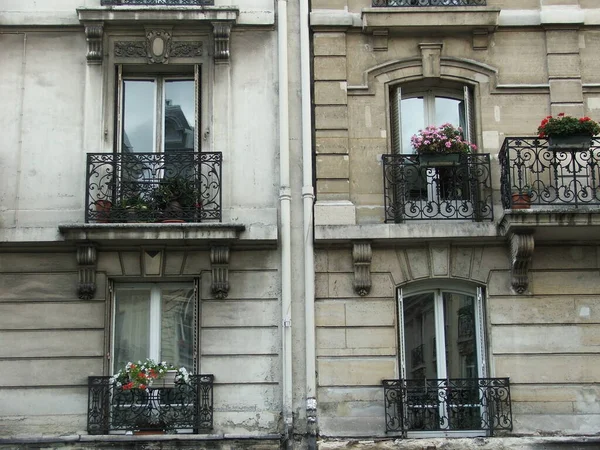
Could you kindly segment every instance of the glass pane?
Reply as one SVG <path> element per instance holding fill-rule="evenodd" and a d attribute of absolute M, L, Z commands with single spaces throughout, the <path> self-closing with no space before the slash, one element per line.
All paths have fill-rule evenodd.
<path fill-rule="evenodd" d="M 155 82 L 152 80 L 124 80 L 123 104 L 123 118 L 122 151 L 139 153 L 150 152 L 154 152 L 155 140 Z"/>
<path fill-rule="evenodd" d="M 165 361 L 172 364 L 185 367 L 189 370 L 193 370 L 194 344 L 194 332 L 195 326 L 194 322 L 195 300 L 193 289 L 162 289 L 161 294 L 162 299 L 161 322 L 161 360 Z"/>
<path fill-rule="evenodd" d="M 193 80 L 166 80 L 165 86 L 164 143 L 164 151 L 179 151 L 194 152 L 195 105 L 195 84 Z"/>
<path fill-rule="evenodd" d="M 464 108 L 461 107 L 463 101 L 451 98 L 437 97 L 435 99 L 435 125 L 438 126 L 448 122 L 456 127 L 464 126 L 464 117 L 460 117 L 464 114 Z"/>
<path fill-rule="evenodd" d="M 478 378 L 478 368 L 475 327 L 475 301 L 474 297 L 456 293 L 444 292 L 443 295 L 445 326 L 446 349 L 447 357 L 446 363 L 447 377 L 452 378 Z"/>
<path fill-rule="evenodd" d="M 419 130 L 425 128 L 425 114 L 423 97 L 418 97 L 414 98 L 409 98 L 401 100 L 401 112 L 402 134 L 402 153 L 409 154 L 415 152 L 410 142 L 411 137 L 419 132 Z"/>
<path fill-rule="evenodd" d="M 145 360 L 149 355 L 149 332 L 150 310 L 150 289 L 122 289 L 116 291 L 115 320 L 114 361 L 114 366 L 115 372 L 124 367 L 127 362 L 132 361 Z"/>
<path fill-rule="evenodd" d="M 404 316 L 404 327 L 406 358 L 406 376 L 410 379 L 437 378 L 436 354 L 434 299 L 434 293 L 427 293 L 406 297 L 403 302 Z"/>

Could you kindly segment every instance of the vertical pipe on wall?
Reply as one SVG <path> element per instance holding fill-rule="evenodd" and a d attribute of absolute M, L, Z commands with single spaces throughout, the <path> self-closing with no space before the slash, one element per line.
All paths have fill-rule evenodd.
<path fill-rule="evenodd" d="M 291 200 L 290 177 L 289 129 L 288 92 L 288 49 L 287 0 L 278 0 L 277 7 L 278 65 L 279 101 L 279 141 L 280 163 L 280 215 L 281 271 L 282 325 L 282 405 L 288 448 L 291 444 L 292 414 L 292 346 L 291 309 Z"/>
<path fill-rule="evenodd" d="M 313 232 L 313 206 L 314 202 L 312 144 L 311 84 L 310 46 L 309 25 L 309 0 L 300 0 L 300 46 L 301 90 L 302 142 L 303 174 L 303 186 L 302 191 L 303 205 L 304 270 L 305 336 L 306 374 L 306 405 L 308 441 L 309 450 L 316 448 L 317 421 L 316 376 L 315 317 L 314 301 L 315 297 L 315 280 Z"/>

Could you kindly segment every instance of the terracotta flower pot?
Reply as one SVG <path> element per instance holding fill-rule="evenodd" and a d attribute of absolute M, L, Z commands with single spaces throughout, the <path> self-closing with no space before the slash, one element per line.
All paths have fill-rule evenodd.
<path fill-rule="evenodd" d="M 531 209 L 531 195 L 524 193 L 521 194 L 517 193 L 512 193 L 512 201 L 511 205 L 512 209 Z"/>

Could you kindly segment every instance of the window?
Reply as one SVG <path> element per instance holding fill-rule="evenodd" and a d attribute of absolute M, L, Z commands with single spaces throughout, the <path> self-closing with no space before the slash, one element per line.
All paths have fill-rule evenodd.
<path fill-rule="evenodd" d="M 128 361 L 144 360 L 150 358 L 156 361 L 163 361 L 192 370 L 196 370 L 197 338 L 196 328 L 198 322 L 197 318 L 198 302 L 196 297 L 194 284 L 190 283 L 180 284 L 116 284 L 114 291 L 114 322 L 113 359 L 113 373 L 125 366 Z"/>
<path fill-rule="evenodd" d="M 464 285 L 448 283 L 448 286 L 400 290 L 398 296 L 399 329 L 400 333 L 399 358 L 403 389 L 402 411 L 403 425 L 407 431 L 430 432 L 487 430 L 490 422 L 488 398 L 491 392 L 486 385 L 485 345 L 483 331 L 482 288 L 474 289 Z"/>
<path fill-rule="evenodd" d="M 473 219 L 478 220 L 491 215 L 490 194 L 484 190 L 490 182 L 489 155 L 481 154 L 476 155 L 456 154 L 451 155 L 417 155 L 410 142 L 412 136 L 428 126 L 438 126 L 448 123 L 462 130 L 465 140 L 474 142 L 473 123 L 472 91 L 470 87 L 452 83 L 435 84 L 428 82 L 419 82 L 393 87 L 390 93 L 391 156 L 384 161 L 384 170 L 388 161 L 391 171 L 386 173 L 386 181 L 390 188 L 386 193 L 386 221 L 392 219 L 398 223 L 408 219 Z M 444 156 L 453 160 L 438 161 L 439 156 Z"/>
<path fill-rule="evenodd" d="M 197 95 L 199 74 L 197 66 L 192 74 L 147 76 L 132 74 L 124 74 L 121 66 L 119 72 L 120 99 L 121 103 L 119 118 L 119 151 L 126 153 L 180 152 L 194 152 L 198 145 L 197 135 L 200 100 Z"/>

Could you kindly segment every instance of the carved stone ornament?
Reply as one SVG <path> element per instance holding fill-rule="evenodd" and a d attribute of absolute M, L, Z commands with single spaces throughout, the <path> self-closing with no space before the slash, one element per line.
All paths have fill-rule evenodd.
<path fill-rule="evenodd" d="M 210 256 L 212 275 L 211 293 L 218 299 L 223 299 L 227 297 L 229 289 L 228 275 L 229 265 L 229 247 L 225 246 L 213 246 L 210 251 Z"/>
<path fill-rule="evenodd" d="M 230 41 L 231 23 L 223 22 L 213 22 L 214 44 L 215 48 L 214 55 L 214 60 L 217 61 L 228 62 L 230 57 L 230 49 L 229 45 Z"/>
<path fill-rule="evenodd" d="M 315 397 L 310 397 L 306 399 L 306 411 L 308 434 L 312 436 L 316 436 L 317 432 L 317 401 Z"/>
<path fill-rule="evenodd" d="M 510 237 L 510 246 L 511 268 L 512 279 L 511 282 L 512 286 L 517 293 L 522 294 L 527 290 L 529 282 L 528 273 L 534 250 L 534 242 L 533 231 L 521 231 L 518 233 L 513 233 Z"/>
<path fill-rule="evenodd" d="M 370 292 L 371 286 L 371 277 L 370 270 L 372 255 L 371 244 L 367 242 L 360 242 L 354 244 L 352 253 L 354 265 L 354 289 L 357 294 L 361 296 L 365 296 Z"/>
<path fill-rule="evenodd" d="M 171 43 L 170 56 L 173 57 L 197 57 L 203 55 L 203 43 L 200 41 L 175 41 Z"/>
<path fill-rule="evenodd" d="M 79 299 L 90 300 L 93 298 L 96 291 L 96 275 L 97 253 L 96 246 L 92 244 L 86 243 L 78 246 L 76 255 L 79 273 L 77 291 Z"/>
<path fill-rule="evenodd" d="M 115 57 L 129 58 L 138 57 L 147 57 L 146 42 L 142 41 L 117 41 L 114 45 L 114 53 Z"/>
<path fill-rule="evenodd" d="M 160 29 L 146 29 L 147 47 L 147 55 L 149 63 L 155 63 L 164 64 L 168 63 L 171 46 L 171 37 L 172 35 L 170 30 Z"/>
<path fill-rule="evenodd" d="M 103 59 L 103 25 L 102 21 L 97 23 L 84 23 L 87 46 L 86 60 L 88 64 L 101 64 Z"/>

